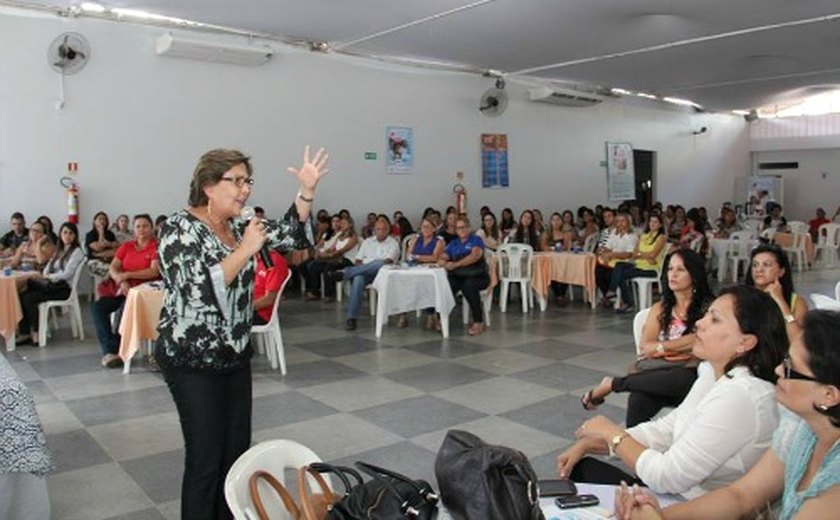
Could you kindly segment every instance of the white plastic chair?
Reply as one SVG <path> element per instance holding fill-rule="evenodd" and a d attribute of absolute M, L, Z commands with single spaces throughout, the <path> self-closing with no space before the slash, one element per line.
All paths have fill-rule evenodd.
<path fill-rule="evenodd" d="M 594 253 L 597 246 L 598 240 L 600 233 L 594 233 L 588 236 L 587 236 L 584 242 L 583 247 L 583 251 L 587 253 Z"/>
<path fill-rule="evenodd" d="M 656 277 L 635 277 L 631 279 L 633 286 L 634 298 L 638 309 L 647 309 L 653 304 L 653 286 L 656 285 L 661 290 L 660 283 L 663 260 L 668 251 L 668 247 L 666 246 L 661 250 L 657 259 Z"/>
<path fill-rule="evenodd" d="M 253 325 L 251 329 L 251 335 L 256 337 L 257 345 L 265 345 L 266 354 L 270 362 L 272 369 L 277 369 L 279 364 L 281 374 L 285 375 L 287 372 L 284 348 L 281 331 L 279 325 L 278 306 L 282 297 L 285 287 L 291 277 L 291 269 L 283 281 L 272 308 L 271 318 L 268 323 L 261 325 Z"/>
<path fill-rule="evenodd" d="M 840 311 L 840 301 L 821 294 L 811 294 L 810 298 L 816 309 L 820 309 L 836 311 Z"/>
<path fill-rule="evenodd" d="M 775 234 L 776 234 L 776 230 L 772 228 L 767 228 L 762 231 L 759 235 L 759 237 L 766 240 L 771 243 L 773 242 Z"/>
<path fill-rule="evenodd" d="M 86 266 L 84 262 L 77 267 L 70 284 L 71 292 L 67 299 L 63 300 L 52 300 L 43 302 L 38 305 L 39 323 L 39 332 L 38 343 L 40 347 L 46 347 L 48 334 L 50 311 L 54 308 L 58 308 L 69 307 L 71 311 L 70 318 L 72 333 L 74 338 L 77 337 L 81 340 L 84 340 L 84 332 L 79 299 L 77 290 L 80 277 Z"/>
<path fill-rule="evenodd" d="M 522 312 L 527 314 L 530 298 L 532 298 L 530 283 L 531 279 L 533 249 L 530 245 L 513 243 L 503 245 L 498 249 L 500 281 L 501 285 L 500 294 L 500 304 L 501 312 L 506 313 L 508 293 L 511 284 L 516 283 L 520 284 L 522 305 Z"/>
<path fill-rule="evenodd" d="M 818 228 L 818 242 L 815 247 L 815 264 L 824 256 L 827 256 L 826 267 L 833 267 L 838 259 L 838 248 L 840 245 L 840 224 L 827 223 L 822 225 Z"/>
<path fill-rule="evenodd" d="M 490 327 L 491 324 L 490 319 L 490 311 L 492 307 L 492 303 L 493 299 L 492 294 L 493 290 L 489 288 L 480 292 L 483 311 L 484 313 L 484 321 L 485 327 Z M 470 324 L 470 309 L 465 299 L 462 302 L 462 318 L 464 326 Z"/>
<path fill-rule="evenodd" d="M 633 329 L 634 339 L 636 347 L 637 355 L 641 355 L 641 341 L 643 329 L 648 317 L 651 308 L 646 308 L 637 312 L 634 318 L 633 325 Z"/>
<path fill-rule="evenodd" d="M 838 282 L 835 286 L 835 299 L 839 301 L 840 301 L 840 282 Z"/>
<path fill-rule="evenodd" d="M 401 260 L 406 261 L 409 254 L 408 247 L 412 239 L 414 239 L 420 235 L 417 233 L 412 233 L 403 238 L 400 251 L 401 251 Z"/>
<path fill-rule="evenodd" d="M 783 250 L 790 256 L 796 260 L 797 268 L 799 272 L 803 271 L 803 267 L 807 267 L 806 251 L 805 247 L 808 234 L 807 231 L 803 232 L 792 232 L 792 241 L 789 247 L 783 247 Z"/>
<path fill-rule="evenodd" d="M 806 222 L 800 221 L 790 221 L 786 224 L 791 233 L 807 233 L 809 228 Z"/>
<path fill-rule="evenodd" d="M 290 440 L 272 440 L 260 443 L 250 448 L 235 461 L 225 478 L 224 489 L 226 501 L 236 520 L 256 520 L 257 516 L 250 497 L 249 486 L 250 477 L 255 471 L 262 470 L 270 473 L 286 487 L 284 472 L 288 468 L 296 469 L 322 460 L 311 449 L 297 442 Z M 257 485 L 269 518 L 287 520 L 289 516 L 280 499 L 266 482 L 261 480 Z M 328 485 L 333 489 L 329 478 L 324 478 Z M 318 486 L 314 482 L 310 476 L 310 486 Z"/>
<path fill-rule="evenodd" d="M 739 275 L 741 262 L 749 265 L 752 246 L 751 239 L 752 234 L 748 231 L 741 231 L 739 232 L 733 232 L 730 236 L 730 241 L 727 255 L 729 260 L 732 264 L 732 281 L 737 282 Z"/>

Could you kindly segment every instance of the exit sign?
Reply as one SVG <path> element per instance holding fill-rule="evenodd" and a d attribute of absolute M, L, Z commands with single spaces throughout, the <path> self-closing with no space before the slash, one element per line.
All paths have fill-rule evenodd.
<path fill-rule="evenodd" d="M 364 155 L 364 159 L 367 160 L 376 160 L 377 158 L 377 153 L 375 152 L 365 152 Z"/>

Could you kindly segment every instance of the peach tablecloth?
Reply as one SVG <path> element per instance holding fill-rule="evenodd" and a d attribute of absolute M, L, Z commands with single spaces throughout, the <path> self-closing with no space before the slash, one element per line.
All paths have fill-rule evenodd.
<path fill-rule="evenodd" d="M 595 278 L 596 255 L 588 253 L 549 253 L 535 253 L 532 262 L 532 272 L 531 283 L 540 301 L 541 309 L 545 310 L 550 283 L 554 281 L 568 284 L 582 286 L 588 293 L 594 309 L 596 283 Z"/>
<path fill-rule="evenodd" d="M 15 282 L 15 278 L 18 273 L 14 271 L 11 277 L 0 274 L 0 333 L 5 339 L 7 351 L 11 351 L 15 350 L 15 336 L 17 324 L 22 318 L 22 314 Z"/>
<path fill-rule="evenodd" d="M 773 242 L 782 248 L 791 246 L 793 242 L 793 234 L 789 233 L 774 233 Z M 806 258 L 809 265 L 813 265 L 815 257 L 815 246 L 811 237 L 810 234 L 806 234 L 805 246 L 806 254 Z"/>
<path fill-rule="evenodd" d="M 163 290 L 144 284 L 135 287 L 130 290 L 127 296 L 119 328 L 121 339 L 119 354 L 125 365 L 125 371 L 128 372 L 132 356 L 140 349 L 142 340 L 154 340 L 158 338 L 157 327 L 163 303 Z"/>

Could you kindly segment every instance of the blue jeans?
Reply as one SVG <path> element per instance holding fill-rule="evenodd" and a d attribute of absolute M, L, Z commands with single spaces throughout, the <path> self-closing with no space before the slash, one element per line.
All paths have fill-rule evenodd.
<path fill-rule="evenodd" d="M 344 279 L 351 283 L 349 300 L 347 314 L 347 319 L 357 319 L 358 317 L 366 285 L 372 282 L 375 278 L 380 268 L 385 264 L 385 260 L 376 260 L 369 263 L 350 267 L 344 270 Z"/>
<path fill-rule="evenodd" d="M 119 350 L 120 336 L 114 333 L 111 326 L 110 315 L 123 307 L 126 299 L 123 295 L 115 297 L 103 297 L 93 303 L 91 307 L 93 322 L 100 345 L 101 350 L 103 354 L 117 354 Z"/>
<path fill-rule="evenodd" d="M 609 291 L 616 292 L 617 288 L 621 288 L 621 297 L 623 305 L 628 306 L 633 304 L 633 293 L 630 283 L 633 278 L 640 277 L 656 278 L 656 270 L 643 270 L 636 267 L 634 263 L 626 262 L 618 262 L 612 272 L 609 287 Z"/>

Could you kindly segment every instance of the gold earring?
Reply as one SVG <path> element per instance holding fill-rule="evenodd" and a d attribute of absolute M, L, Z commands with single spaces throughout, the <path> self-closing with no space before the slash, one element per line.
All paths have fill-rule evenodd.
<path fill-rule="evenodd" d="M 208 216 L 212 216 L 212 199 L 208 199 L 207 210 Z"/>

